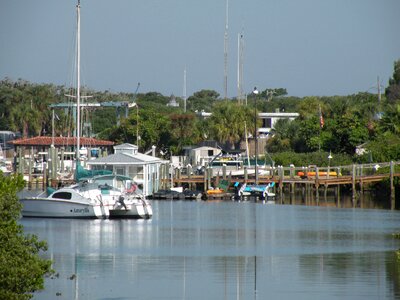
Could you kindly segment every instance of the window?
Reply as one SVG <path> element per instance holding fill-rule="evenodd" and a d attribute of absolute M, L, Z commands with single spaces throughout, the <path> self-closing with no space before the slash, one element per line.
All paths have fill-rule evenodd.
<path fill-rule="evenodd" d="M 135 180 L 139 180 L 143 179 L 143 173 L 144 175 L 143 166 L 130 166 L 129 169 L 129 174 L 126 175 L 128 176 Z"/>
<path fill-rule="evenodd" d="M 125 175 L 125 168 L 121 167 L 116 167 L 116 174 L 121 175 Z"/>
<path fill-rule="evenodd" d="M 214 156 L 214 151 L 212 150 L 208 150 L 208 156 Z"/>
<path fill-rule="evenodd" d="M 261 127 L 266 128 L 272 128 L 272 123 L 271 118 L 267 118 L 263 119 L 263 126 Z"/>
<path fill-rule="evenodd" d="M 69 192 L 58 192 L 54 194 L 53 194 L 52 198 L 62 199 L 69 200 L 72 198 L 72 194 Z"/>

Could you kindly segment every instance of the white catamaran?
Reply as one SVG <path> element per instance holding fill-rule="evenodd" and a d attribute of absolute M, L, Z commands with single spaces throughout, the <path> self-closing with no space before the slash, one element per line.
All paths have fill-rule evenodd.
<path fill-rule="evenodd" d="M 52 192 L 47 196 L 40 195 L 36 197 L 28 197 L 21 195 L 20 200 L 23 205 L 22 216 L 27 217 L 70 218 L 151 218 L 153 214 L 151 204 L 144 197 L 140 197 L 138 191 L 134 192 L 125 186 L 118 187 L 112 184 L 116 179 L 111 177 L 105 178 L 95 178 L 79 181 L 77 174 L 81 167 L 79 162 L 80 136 L 80 101 L 81 97 L 80 92 L 80 0 L 76 6 L 77 16 L 77 34 L 76 53 L 77 57 L 76 61 L 77 81 L 76 96 L 77 115 L 76 122 L 77 139 L 76 152 L 76 168 L 75 172 L 77 184 L 61 188 Z"/>

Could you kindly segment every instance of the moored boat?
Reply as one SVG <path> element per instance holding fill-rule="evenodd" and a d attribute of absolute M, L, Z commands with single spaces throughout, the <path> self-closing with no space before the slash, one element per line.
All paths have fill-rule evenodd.
<path fill-rule="evenodd" d="M 27 217 L 71 218 L 109 218 L 118 217 L 141 218 L 148 218 L 152 216 L 152 209 L 150 204 L 144 197 L 140 197 L 139 193 L 134 194 L 128 190 L 123 190 L 107 183 L 105 178 L 103 182 L 89 181 L 87 180 L 79 182 L 78 173 L 80 166 L 80 92 L 80 1 L 78 0 L 77 8 L 77 58 L 76 60 L 77 78 L 76 97 L 77 114 L 76 121 L 76 156 L 75 179 L 78 183 L 67 187 L 63 187 L 50 193 L 49 196 L 40 195 L 36 197 L 27 197 L 20 195 L 20 201 L 23 205 L 22 216 Z"/>
<path fill-rule="evenodd" d="M 81 182 L 82 188 L 97 190 L 98 188 L 101 192 L 103 202 L 110 212 L 110 218 L 151 218 L 153 214 L 152 205 L 145 197 L 142 191 L 136 183 L 126 176 L 111 174 L 113 175 L 103 175 L 90 178 Z"/>
<path fill-rule="evenodd" d="M 27 197 L 21 196 L 20 201 L 23 207 L 21 212 L 23 217 L 63 218 L 108 218 L 110 214 L 108 208 L 102 201 L 100 194 L 97 195 L 79 192 L 78 185 L 74 186 L 63 188 L 53 192 L 47 197 L 42 194 L 35 197 Z"/>
<path fill-rule="evenodd" d="M 271 182 L 265 185 L 258 185 L 256 184 L 252 185 L 248 185 L 245 183 L 238 188 L 238 183 L 235 184 L 235 187 L 237 187 L 237 193 L 236 195 L 238 199 L 246 199 L 249 197 L 255 197 L 268 203 L 274 203 L 275 199 L 275 194 L 273 191 L 274 185 L 275 187 L 275 182 Z"/>
<path fill-rule="evenodd" d="M 55 191 L 51 192 L 49 196 L 40 195 L 36 197 L 27 197 L 21 194 L 20 201 L 23 205 L 22 214 L 23 217 L 69 218 L 151 218 L 153 214 L 151 203 L 143 197 L 115 187 L 106 183 L 82 181 L 83 182 L 66 187 L 61 188 Z"/>

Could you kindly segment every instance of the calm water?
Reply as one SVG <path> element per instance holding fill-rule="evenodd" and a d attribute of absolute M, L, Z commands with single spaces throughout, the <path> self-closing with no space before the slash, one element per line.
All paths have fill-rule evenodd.
<path fill-rule="evenodd" d="M 390 234 L 400 231 L 400 213 L 396 211 L 365 209 L 340 209 L 328 207 L 311 207 L 291 205 L 264 205 L 260 203 L 153 201 L 154 216 L 152 220 L 59 220 L 21 219 L 27 232 L 38 234 L 40 238 L 48 240 L 49 248 L 46 257 L 53 259 L 55 269 L 60 277 L 46 280 L 46 290 L 36 294 L 35 299 L 400 299 L 400 264 L 395 260 L 394 250 L 400 249 L 400 240 L 394 240 Z"/>

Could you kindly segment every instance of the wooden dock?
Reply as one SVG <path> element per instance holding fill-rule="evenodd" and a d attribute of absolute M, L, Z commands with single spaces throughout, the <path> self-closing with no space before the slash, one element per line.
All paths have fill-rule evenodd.
<path fill-rule="evenodd" d="M 339 200 L 340 194 L 341 186 L 349 186 L 351 190 L 353 206 L 356 206 L 358 198 L 362 197 L 365 187 L 373 183 L 387 181 L 390 189 L 390 205 L 391 209 L 396 209 L 395 178 L 400 177 L 400 162 L 383 162 L 385 163 L 363 164 L 357 164 L 345 166 L 340 166 L 320 168 L 316 167 L 285 167 L 279 166 L 275 168 L 269 167 L 259 167 L 259 172 L 258 184 L 265 184 L 272 182 L 276 182 L 276 192 L 278 196 L 283 197 L 283 193 L 289 192 L 291 196 L 300 190 L 303 196 L 313 194 L 318 204 L 321 192 L 326 196 L 328 188 L 335 190 L 335 195 Z M 213 169 L 208 168 L 203 175 L 193 175 L 189 173 L 188 175 L 182 175 L 179 170 L 175 170 L 174 176 L 167 178 L 161 178 L 161 182 L 165 187 L 170 186 L 186 186 L 192 189 L 194 188 L 206 190 L 212 187 L 217 187 L 221 179 L 227 180 L 232 183 L 237 182 L 250 184 L 255 183 L 255 178 L 254 174 L 251 176 L 247 175 L 247 170 L 245 167 L 242 175 L 232 175 L 232 173 L 225 172 L 213 174 Z M 299 171 L 307 175 L 305 176 L 299 176 Z M 329 175 L 335 172 L 335 176 Z M 312 176 L 307 176 L 309 174 L 315 174 Z"/>
<path fill-rule="evenodd" d="M 281 167 L 259 166 L 258 184 L 266 184 L 272 182 L 277 183 L 275 192 L 279 200 L 289 196 L 290 203 L 294 203 L 295 196 L 301 195 L 305 203 L 311 198 L 318 204 L 321 197 L 327 198 L 328 190 L 333 193 L 339 207 L 342 187 L 351 192 L 352 203 L 354 208 L 363 199 L 364 191 L 372 184 L 379 182 L 387 182 L 388 192 L 391 210 L 396 208 L 396 200 L 395 185 L 399 186 L 400 168 L 400 162 L 391 162 L 364 164 L 355 164 L 346 166 L 318 167 Z M 171 177 L 170 172 L 170 166 L 166 164 L 161 166 L 160 177 L 160 186 L 165 189 L 182 186 L 194 190 L 201 190 L 205 192 L 209 189 L 219 187 L 221 180 L 227 180 L 232 186 L 234 182 L 251 184 L 255 183 L 254 168 L 244 168 L 240 174 L 232 175 L 235 173 L 224 170 L 220 173 L 211 168 L 207 168 L 203 175 L 193 175 L 189 168 L 186 174 L 182 174 L 181 169 L 175 169 Z M 38 189 L 47 186 L 57 187 L 57 180 L 50 177 L 47 171 L 42 174 L 30 174 L 26 174 L 28 188 Z M 224 194 L 231 198 L 233 189 Z M 208 199 L 218 198 L 226 199 L 218 195 L 209 197 Z M 398 201 L 397 207 L 400 208 L 400 202 Z M 306 174 L 300 177 L 299 173 Z"/>

